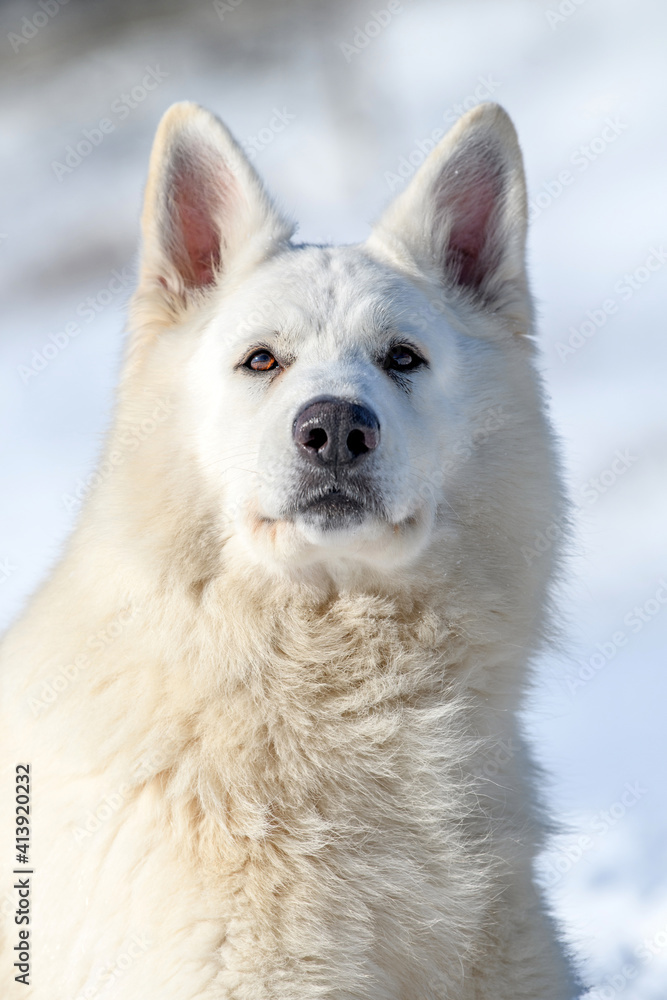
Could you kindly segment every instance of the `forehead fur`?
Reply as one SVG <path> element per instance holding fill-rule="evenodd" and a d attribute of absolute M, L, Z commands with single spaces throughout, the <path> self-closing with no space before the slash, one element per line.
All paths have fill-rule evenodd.
<path fill-rule="evenodd" d="M 361 246 L 332 248 L 303 245 L 290 248 L 265 263 L 244 281 L 231 288 L 223 284 L 209 317 L 214 326 L 223 325 L 230 345 L 239 347 L 259 336 L 269 336 L 286 349 L 302 349 L 312 343 L 319 351 L 344 347 L 372 350 L 398 332 L 418 337 L 422 327 L 427 327 L 423 315 L 427 302 L 415 285 L 386 265 L 373 259 Z"/>

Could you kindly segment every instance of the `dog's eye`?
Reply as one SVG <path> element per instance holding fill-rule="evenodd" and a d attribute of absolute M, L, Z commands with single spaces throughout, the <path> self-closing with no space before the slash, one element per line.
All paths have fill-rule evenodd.
<path fill-rule="evenodd" d="M 268 350 L 263 349 L 256 350 L 249 356 L 245 362 L 245 366 L 251 370 L 256 371 L 271 371 L 278 367 L 278 363 L 273 355 Z"/>
<path fill-rule="evenodd" d="M 425 364 L 424 360 L 412 349 L 404 345 L 396 345 L 389 350 L 384 361 L 384 365 L 386 369 L 398 372 L 404 372 L 413 370 Z"/>

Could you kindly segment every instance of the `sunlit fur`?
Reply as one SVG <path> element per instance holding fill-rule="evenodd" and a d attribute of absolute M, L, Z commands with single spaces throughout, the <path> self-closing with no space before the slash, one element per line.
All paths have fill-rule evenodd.
<path fill-rule="evenodd" d="M 205 111 L 186 103 L 167 112 L 156 141 L 146 199 L 142 270 L 132 310 L 126 366 L 100 476 L 62 561 L 4 643 L 2 736 L 4 983 L 16 939 L 12 885 L 14 765 L 25 760 L 32 765 L 33 986 L 11 983 L 2 996 L 39 1000 L 119 997 L 129 1000 L 565 1000 L 572 995 L 568 969 L 530 871 L 544 829 L 516 719 L 531 657 L 543 640 L 554 549 L 535 555 L 535 537 L 562 522 L 559 486 L 533 358 L 532 313 L 524 271 L 525 197 L 520 154 L 508 116 L 493 104 L 471 111 L 440 144 L 364 245 L 334 249 L 298 245 L 224 127 Z M 321 393 L 365 402 L 379 416 L 382 438 L 367 475 L 387 511 L 333 532 L 284 514 L 301 476 L 291 433 L 298 409 Z M 505 183 L 504 207 L 493 232 L 500 248 L 479 294 L 461 288 L 440 264 L 451 223 L 433 194 L 449 158 L 473 136 L 494 147 Z M 164 183 L 174 149 L 203 142 L 225 164 L 219 226 L 226 235 L 215 282 L 189 288 L 173 263 Z M 429 363 L 401 382 L 378 363 L 394 341 L 413 344 Z M 258 343 L 285 361 L 277 375 L 250 372 L 238 366 Z"/>

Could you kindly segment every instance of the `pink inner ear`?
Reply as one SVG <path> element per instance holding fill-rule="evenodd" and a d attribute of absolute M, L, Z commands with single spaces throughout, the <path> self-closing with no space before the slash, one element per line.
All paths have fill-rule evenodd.
<path fill-rule="evenodd" d="M 498 260 L 498 249 L 495 244 L 496 228 L 503 187 L 500 165 L 487 155 L 476 162 L 467 157 L 446 168 L 438 181 L 436 201 L 436 219 L 449 219 L 450 223 L 443 262 L 447 276 L 458 284 L 473 290 L 479 290 L 488 274 Z"/>
<path fill-rule="evenodd" d="M 187 287 L 204 287 L 212 283 L 220 266 L 222 235 L 220 231 L 220 222 L 234 185 L 233 179 L 222 162 L 214 168 L 205 153 L 197 155 L 195 150 L 186 157 L 182 155 L 175 158 L 174 170 L 170 179 L 168 200 L 171 228 L 170 250 L 173 263 Z"/>
<path fill-rule="evenodd" d="M 180 260 L 176 259 L 175 263 L 187 284 L 199 287 L 210 284 L 214 280 L 215 269 L 219 262 L 220 250 L 220 236 L 204 206 L 181 192 L 175 200 L 178 217 L 178 227 L 180 231 Z"/>

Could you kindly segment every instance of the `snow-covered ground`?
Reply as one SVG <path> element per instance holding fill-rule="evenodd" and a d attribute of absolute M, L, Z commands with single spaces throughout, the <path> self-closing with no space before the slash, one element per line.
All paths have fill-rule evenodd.
<path fill-rule="evenodd" d="M 667 806 L 664 792 L 667 600 L 665 321 L 667 278 L 667 120 L 667 8 L 658 0 L 416 0 L 326 3 L 232 0 L 228 3 L 151 4 L 125 16 L 127 4 L 89 5 L 74 0 L 51 14 L 32 2 L 5 4 L 0 15 L 0 79 L 5 97 L 0 114 L 0 148 L 5 176 L 0 241 L 3 323 L 0 347 L 0 470 L 0 626 L 10 621 L 61 549 L 107 425 L 134 262 L 138 212 L 152 134 L 162 111 L 174 100 L 193 98 L 219 113 L 242 141 L 256 140 L 255 164 L 286 207 L 299 215 L 303 240 L 355 241 L 410 172 L 433 130 L 453 121 L 461 108 L 487 96 L 504 104 L 516 122 L 525 154 L 532 206 L 531 267 L 541 318 L 542 364 L 577 514 L 577 531 L 563 596 L 564 650 L 542 658 L 526 720 L 538 758 L 551 776 L 547 799 L 566 830 L 542 862 L 543 879 L 599 999 L 663 1000 L 667 993 Z M 112 124 L 78 165 L 66 152 L 104 119 Z M 268 128 L 277 108 L 283 118 L 281 131 Z"/>

